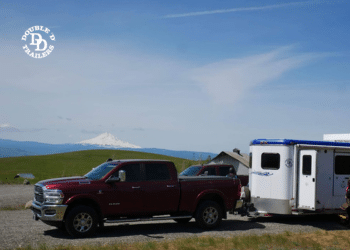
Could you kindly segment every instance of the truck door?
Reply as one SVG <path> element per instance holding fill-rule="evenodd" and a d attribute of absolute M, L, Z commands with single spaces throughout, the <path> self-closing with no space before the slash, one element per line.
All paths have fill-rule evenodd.
<path fill-rule="evenodd" d="M 317 150 L 300 150 L 299 161 L 299 181 L 298 204 L 298 208 L 310 210 L 316 210 L 316 162 Z"/>
<path fill-rule="evenodd" d="M 179 184 L 177 178 L 173 179 L 170 173 L 168 164 L 164 163 L 144 163 L 145 180 L 141 183 L 142 199 L 144 204 L 143 211 L 147 213 L 154 213 L 152 214 L 167 212 L 171 213 L 177 211 L 179 203 L 180 197 L 180 189 Z"/>
<path fill-rule="evenodd" d="M 347 183 L 350 176 L 350 154 L 346 154 L 342 153 L 344 154 L 336 154 L 335 157 L 334 172 L 334 176 L 333 181 L 334 179 L 333 191 L 333 195 L 336 196 L 344 196 L 346 192 Z"/>
<path fill-rule="evenodd" d="M 111 184 L 105 184 L 107 188 L 103 190 L 103 195 L 104 203 L 107 208 L 107 214 L 132 214 L 139 213 L 143 205 L 142 199 L 141 188 L 142 179 L 141 176 L 141 165 L 138 163 L 133 163 L 122 166 L 113 176 L 118 176 L 119 170 L 124 170 L 126 173 L 126 182 L 118 182 Z"/>

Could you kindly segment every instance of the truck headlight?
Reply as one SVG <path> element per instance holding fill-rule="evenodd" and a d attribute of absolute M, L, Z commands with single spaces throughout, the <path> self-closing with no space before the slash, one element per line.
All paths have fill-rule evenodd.
<path fill-rule="evenodd" d="M 64 196 L 63 192 L 60 190 L 46 190 L 43 192 L 44 202 L 44 203 L 59 204 L 61 204 L 63 200 Z"/>

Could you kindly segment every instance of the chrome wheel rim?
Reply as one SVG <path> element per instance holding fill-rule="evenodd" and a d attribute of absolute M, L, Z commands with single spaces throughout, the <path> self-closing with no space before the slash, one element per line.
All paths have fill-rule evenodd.
<path fill-rule="evenodd" d="M 218 220 L 218 210 L 216 208 L 212 207 L 208 207 L 204 210 L 203 214 L 203 218 L 206 224 L 212 225 L 213 224 Z"/>
<path fill-rule="evenodd" d="M 73 221 L 73 225 L 75 230 L 81 233 L 84 233 L 88 231 L 92 227 L 93 221 L 92 217 L 87 213 L 80 213 L 76 215 Z"/>

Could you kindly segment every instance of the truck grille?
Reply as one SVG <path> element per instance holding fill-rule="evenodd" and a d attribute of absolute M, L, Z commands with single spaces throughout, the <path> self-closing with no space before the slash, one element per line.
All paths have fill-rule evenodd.
<path fill-rule="evenodd" d="M 44 200 L 43 195 L 43 191 L 41 186 L 34 186 L 34 193 L 35 201 L 40 202 L 38 203 L 43 203 Z"/>

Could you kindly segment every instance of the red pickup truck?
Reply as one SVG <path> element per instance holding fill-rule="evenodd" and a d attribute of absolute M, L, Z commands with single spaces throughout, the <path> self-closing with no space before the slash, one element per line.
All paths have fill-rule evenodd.
<path fill-rule="evenodd" d="M 112 223 L 149 220 L 174 220 L 180 223 L 185 223 L 194 217 L 198 226 L 209 229 L 218 226 L 223 218 L 226 218 L 227 212 L 231 212 L 241 207 L 242 203 L 240 196 L 241 187 L 240 180 L 236 178 L 212 176 L 194 177 L 178 177 L 174 162 L 160 160 L 110 160 L 93 169 L 83 177 L 60 178 L 40 181 L 34 187 L 34 200 L 32 204 L 32 209 L 35 220 L 40 220 L 47 224 L 66 230 L 69 234 L 75 237 L 84 237 L 93 234 L 98 226 L 102 227 L 105 223 Z"/>

